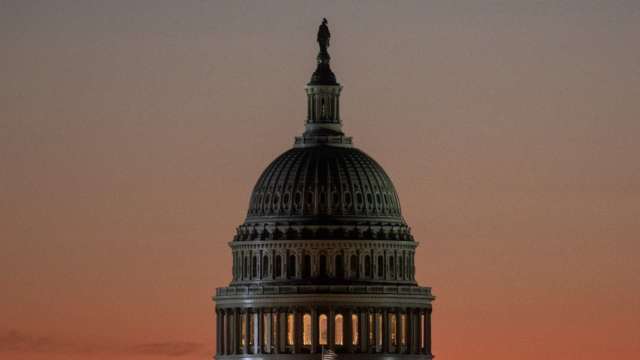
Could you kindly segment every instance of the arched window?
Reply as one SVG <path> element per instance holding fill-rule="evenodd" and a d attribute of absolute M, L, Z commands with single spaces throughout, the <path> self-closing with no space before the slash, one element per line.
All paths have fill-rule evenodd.
<path fill-rule="evenodd" d="M 365 272 L 365 276 L 366 278 L 370 278 L 372 273 L 371 267 L 371 263 L 370 256 L 368 255 L 366 255 L 364 260 Z"/>
<path fill-rule="evenodd" d="M 395 276 L 395 260 L 394 256 L 391 256 L 389 259 L 389 269 L 390 275 L 393 279 Z"/>
<path fill-rule="evenodd" d="M 253 256 L 252 259 L 252 276 L 254 279 L 258 277 L 258 271 L 257 260 L 257 256 Z"/>
<path fill-rule="evenodd" d="M 271 340 L 270 336 L 271 332 L 271 327 L 273 326 L 271 313 L 265 312 L 263 315 L 263 324 L 262 337 L 263 353 L 271 353 Z"/>
<path fill-rule="evenodd" d="M 277 278 L 281 277 L 282 273 L 282 260 L 281 255 L 277 255 L 275 260 L 275 264 L 274 273 L 276 278 Z"/>
<path fill-rule="evenodd" d="M 306 254 L 308 255 L 304 255 L 303 259 L 302 276 L 303 278 L 307 278 L 311 276 L 311 259 L 310 255 Z"/>
<path fill-rule="evenodd" d="M 308 312 L 303 315 L 303 345 L 307 346 L 312 344 L 311 337 L 311 327 L 312 325 L 311 316 Z"/>
<path fill-rule="evenodd" d="M 269 265 L 269 259 L 267 255 L 264 255 L 262 261 L 262 276 L 263 278 L 267 278 L 269 274 L 269 269 L 268 271 Z"/>
<path fill-rule="evenodd" d="M 381 254 L 379 257 L 378 255 L 378 278 L 383 278 L 384 276 L 384 258 Z"/>
<path fill-rule="evenodd" d="M 244 347 L 246 344 L 246 339 L 247 335 L 246 330 L 247 314 L 246 313 L 242 313 L 240 317 L 241 319 L 240 323 L 241 323 L 241 329 L 240 345 Z"/>
<path fill-rule="evenodd" d="M 341 255 L 336 255 L 335 258 L 335 277 L 338 278 L 344 278 L 344 269 L 343 256 Z"/>
<path fill-rule="evenodd" d="M 295 277 L 296 273 L 296 259 L 295 255 L 289 255 L 288 259 L 287 270 L 287 276 L 288 278 L 292 278 Z"/>
<path fill-rule="evenodd" d="M 326 255 L 322 254 L 319 258 L 319 276 L 322 277 L 326 277 L 327 275 L 327 266 Z"/>
<path fill-rule="evenodd" d="M 405 257 L 401 256 L 399 258 L 399 268 L 398 266 L 399 272 L 398 276 L 400 279 L 404 278 L 404 258 Z"/>
<path fill-rule="evenodd" d="M 358 256 L 356 255 L 351 255 L 350 262 L 350 272 L 351 272 L 350 276 L 353 278 L 358 278 L 359 276 L 359 269 Z"/>
<path fill-rule="evenodd" d="M 382 345 L 384 336 L 383 330 L 388 330 L 383 328 L 383 314 L 379 312 L 377 313 L 376 314 L 376 345 L 379 349 Z"/>
<path fill-rule="evenodd" d="M 257 314 L 253 313 L 248 313 L 249 328 L 248 341 L 248 342 L 250 346 L 254 345 L 255 341 L 255 328 L 256 318 Z M 252 347 L 248 350 L 250 351 L 253 350 Z"/>
<path fill-rule="evenodd" d="M 335 332 L 334 341 L 335 345 L 343 345 L 343 337 L 344 339 L 343 332 L 343 315 L 341 314 L 336 314 L 334 319 L 335 328 Z"/>
<path fill-rule="evenodd" d="M 292 346 L 294 345 L 295 337 L 295 318 L 293 313 L 288 313 L 287 316 L 287 345 Z"/>
<path fill-rule="evenodd" d="M 352 314 L 351 319 L 352 339 L 352 345 L 357 346 L 359 343 L 359 318 L 357 314 Z"/>
<path fill-rule="evenodd" d="M 328 345 L 328 318 L 326 314 L 320 314 L 319 317 L 319 345 Z"/>

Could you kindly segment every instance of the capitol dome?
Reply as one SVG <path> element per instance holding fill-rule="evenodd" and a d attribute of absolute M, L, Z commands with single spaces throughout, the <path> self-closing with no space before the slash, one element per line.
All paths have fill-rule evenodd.
<path fill-rule="evenodd" d="M 376 161 L 353 145 L 352 139 L 343 133 L 339 99 L 342 88 L 331 70 L 328 51 L 330 33 L 325 19 L 319 29 L 317 40 L 320 46 L 316 69 L 306 87 L 307 117 L 302 135 L 295 138 L 293 146 L 270 163 L 259 177 L 250 196 L 248 213 L 229 245 L 233 256 L 230 285 L 216 289 L 216 360 L 308 360 L 340 357 L 346 360 L 431 360 L 431 318 L 433 295 L 430 288 L 417 285 L 415 277 L 415 250 L 418 245 L 402 216 L 398 195 L 388 175 Z"/>
<path fill-rule="evenodd" d="M 407 226 L 401 215 L 399 200 L 392 182 L 381 166 L 365 153 L 351 146 L 337 146 L 316 144 L 312 146 L 294 147 L 276 158 L 261 175 L 253 189 L 246 221 L 238 230 L 238 240 L 299 238 L 303 239 L 322 238 L 357 239 L 362 237 L 385 239 L 410 239 Z"/>

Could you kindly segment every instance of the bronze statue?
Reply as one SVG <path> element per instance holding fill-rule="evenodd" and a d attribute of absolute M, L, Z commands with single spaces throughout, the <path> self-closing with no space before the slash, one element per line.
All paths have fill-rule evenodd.
<path fill-rule="evenodd" d="M 317 40 L 319 44 L 321 53 L 326 52 L 329 45 L 330 37 L 330 33 L 329 29 L 327 25 L 327 19 L 323 18 L 322 24 L 319 27 L 317 36 Z"/>

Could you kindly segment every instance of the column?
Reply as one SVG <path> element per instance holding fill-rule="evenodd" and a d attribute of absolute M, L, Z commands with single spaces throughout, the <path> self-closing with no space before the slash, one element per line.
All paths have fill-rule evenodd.
<path fill-rule="evenodd" d="M 382 322 L 383 324 L 382 328 L 383 334 L 383 338 L 382 351 L 383 353 L 387 353 L 389 352 L 391 339 L 390 335 L 390 331 L 389 316 L 388 311 L 385 307 L 382 312 L 383 316 Z"/>
<path fill-rule="evenodd" d="M 221 339 L 221 335 L 220 337 L 221 332 L 220 317 L 220 310 L 216 309 L 216 356 L 220 355 Z"/>
<path fill-rule="evenodd" d="M 380 331 L 378 324 L 378 312 L 376 308 L 374 308 L 369 310 L 370 315 L 371 313 L 371 318 L 373 321 L 371 322 L 371 326 L 373 326 L 373 341 L 369 346 L 369 350 L 372 350 L 372 352 L 379 352 L 378 345 L 378 334 Z"/>
<path fill-rule="evenodd" d="M 334 350 L 335 350 L 335 312 L 333 308 L 331 308 L 328 315 L 328 340 L 329 349 Z"/>
<path fill-rule="evenodd" d="M 248 354 L 249 347 L 250 327 L 250 318 L 249 320 L 250 313 L 248 309 L 243 310 L 244 315 L 244 319 L 245 321 L 243 325 L 241 320 L 240 325 L 244 327 L 244 334 L 242 343 L 242 353 L 244 354 Z"/>
<path fill-rule="evenodd" d="M 415 319 L 416 313 L 414 309 L 409 308 L 407 311 L 407 320 L 408 324 L 407 339 L 406 343 L 407 345 L 407 351 L 410 355 L 415 353 L 415 339 L 417 338 L 415 325 L 416 323 Z"/>
<path fill-rule="evenodd" d="M 279 336 L 280 332 L 279 321 L 280 317 L 279 315 L 279 311 L 277 308 L 273 308 L 272 311 L 272 319 L 271 317 L 272 324 L 271 324 L 273 327 L 271 332 L 272 336 L 271 341 L 273 352 L 273 353 L 277 354 L 280 352 L 279 349 L 279 340 L 280 342 Z M 275 314 L 275 318 L 274 320 L 274 316 Z"/>
<path fill-rule="evenodd" d="M 255 329 L 254 350 L 254 354 L 259 354 L 263 352 L 263 333 L 264 329 L 263 308 L 258 308 L 256 314 L 257 320 L 255 325 L 256 331 Z"/>
<path fill-rule="evenodd" d="M 311 310 L 311 340 L 312 338 L 311 352 L 312 354 L 318 352 L 319 335 L 319 327 L 318 316 L 319 316 L 317 307 L 313 307 Z"/>
<path fill-rule="evenodd" d="M 352 328 L 352 316 L 353 312 L 350 308 L 343 312 L 343 339 L 344 347 L 346 352 L 353 352 L 353 348 L 352 343 L 353 339 Z"/>
<path fill-rule="evenodd" d="M 402 349 L 401 339 L 402 331 L 402 323 L 401 319 L 402 313 L 402 309 L 400 308 L 396 308 L 396 347 L 395 349 L 396 353 L 401 353 Z"/>
<path fill-rule="evenodd" d="M 262 349 L 262 353 L 271 353 L 272 335 L 272 323 L 271 321 L 272 317 L 271 313 L 271 309 L 267 308 L 268 309 L 263 309 L 262 320 Z M 264 318 L 266 314 L 266 319 Z"/>
<path fill-rule="evenodd" d="M 300 353 L 302 350 L 302 341 L 303 343 L 302 335 L 303 331 L 302 316 L 303 315 L 298 308 L 293 308 L 294 320 L 294 345 L 293 349 L 294 353 Z"/>
<path fill-rule="evenodd" d="M 365 309 L 360 309 L 359 314 L 360 312 L 360 319 L 359 323 L 360 331 L 360 351 L 364 353 L 368 352 L 369 340 L 369 312 Z"/>
<path fill-rule="evenodd" d="M 280 349 L 280 352 L 285 353 L 287 352 L 287 313 L 286 308 L 281 308 L 279 312 L 278 320 L 279 324 L 279 331 L 278 333 L 279 341 L 278 345 Z"/>
<path fill-rule="evenodd" d="M 431 348 L 431 318 L 432 308 L 428 308 L 426 313 L 425 320 L 426 324 L 425 325 L 425 347 L 428 355 L 432 355 Z"/>
<path fill-rule="evenodd" d="M 231 322 L 232 324 L 231 329 L 232 327 L 231 336 L 231 354 L 238 354 L 239 342 L 239 336 L 238 338 L 239 332 L 239 312 L 237 308 L 233 309 L 232 321 Z"/>

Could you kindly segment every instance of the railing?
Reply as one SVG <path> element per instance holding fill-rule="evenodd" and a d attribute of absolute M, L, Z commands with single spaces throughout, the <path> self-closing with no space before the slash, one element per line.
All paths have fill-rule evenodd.
<path fill-rule="evenodd" d="M 237 286 L 216 288 L 216 296 L 231 296 L 254 295 L 302 294 L 316 293 L 353 294 L 384 294 L 407 295 L 421 295 L 432 296 L 430 287 L 408 286 L 367 286 L 315 285 L 298 285 L 294 286 Z"/>

